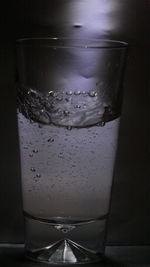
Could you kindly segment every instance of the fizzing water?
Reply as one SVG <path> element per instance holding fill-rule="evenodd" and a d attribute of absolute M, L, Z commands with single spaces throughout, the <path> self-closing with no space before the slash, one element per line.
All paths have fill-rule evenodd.
<path fill-rule="evenodd" d="M 113 171 L 117 142 L 119 121 L 119 117 L 115 117 L 110 107 L 98 103 L 98 93 L 92 90 L 89 92 L 70 91 L 59 94 L 50 91 L 48 96 L 43 99 L 41 95 L 36 93 L 36 91 L 30 89 L 22 92 L 19 96 L 18 123 L 19 127 L 20 147 L 24 211 L 31 216 L 48 220 L 59 218 L 73 218 L 76 220 L 99 218 L 107 214 L 108 210 Z"/>

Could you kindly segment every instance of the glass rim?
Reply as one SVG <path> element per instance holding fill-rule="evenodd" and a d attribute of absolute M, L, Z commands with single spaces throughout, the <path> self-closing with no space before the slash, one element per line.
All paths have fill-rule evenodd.
<path fill-rule="evenodd" d="M 16 44 L 18 45 L 27 46 L 32 46 L 36 45 L 46 47 L 50 47 L 55 48 L 53 47 L 62 48 L 98 48 L 117 49 L 126 48 L 128 47 L 128 43 L 123 41 L 109 39 L 93 38 L 85 38 L 57 37 L 36 37 L 34 38 L 20 38 L 16 40 Z"/>

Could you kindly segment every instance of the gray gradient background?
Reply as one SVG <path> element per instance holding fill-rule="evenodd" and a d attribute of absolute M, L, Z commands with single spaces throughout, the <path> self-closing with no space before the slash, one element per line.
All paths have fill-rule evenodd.
<path fill-rule="evenodd" d="M 124 99 L 116 166 L 114 180 L 110 215 L 108 227 L 107 242 L 108 245 L 150 245 L 150 187 L 149 164 L 149 110 L 148 78 L 150 58 L 150 0 L 41 0 L 16 0 L 10 1 L 6 0 L 1 3 L 0 14 L 0 88 L 1 92 L 0 121 L 1 129 L 0 148 L 1 154 L 0 165 L 0 243 L 22 243 L 24 239 L 24 232 L 22 210 L 20 176 L 16 119 L 16 112 L 15 101 L 16 97 L 15 86 L 15 39 L 21 37 L 46 36 L 63 36 L 105 38 L 122 40 L 130 43 L 124 86 Z"/>

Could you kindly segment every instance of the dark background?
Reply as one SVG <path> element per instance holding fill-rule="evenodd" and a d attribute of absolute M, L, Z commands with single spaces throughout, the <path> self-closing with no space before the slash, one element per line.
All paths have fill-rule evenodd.
<path fill-rule="evenodd" d="M 0 111 L 0 151 L 1 155 L 0 178 L 0 243 L 22 243 L 24 239 L 21 193 L 19 158 L 16 113 L 16 98 L 15 85 L 16 73 L 15 40 L 20 37 L 49 36 L 71 36 L 79 38 L 104 38 L 122 40 L 129 43 L 129 49 L 125 79 L 124 84 L 124 99 L 120 131 L 119 144 L 116 163 L 110 215 L 109 219 L 107 239 L 107 245 L 150 245 L 150 187 L 149 164 L 149 110 L 148 78 L 150 58 L 150 0 L 38 0 L 6 0 L 0 2 L 0 94 L 1 98 Z"/>

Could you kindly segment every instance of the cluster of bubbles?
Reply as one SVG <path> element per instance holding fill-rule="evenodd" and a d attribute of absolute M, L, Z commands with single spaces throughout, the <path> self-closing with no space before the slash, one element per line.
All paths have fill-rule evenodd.
<path fill-rule="evenodd" d="M 30 171 L 33 173 L 35 173 L 35 176 L 33 177 L 35 181 L 38 181 L 38 178 L 42 177 L 41 176 L 41 174 L 37 172 L 36 173 L 36 168 L 32 167 L 31 166 Z M 37 148 L 34 148 L 32 152 L 32 153 L 29 154 L 30 157 L 33 157 L 33 153 L 38 153 L 39 152 Z"/>
<path fill-rule="evenodd" d="M 97 91 L 95 90 L 84 91 L 78 90 L 73 91 L 69 90 L 68 91 L 62 90 L 56 91 L 50 90 L 47 94 L 43 94 L 40 92 L 31 88 L 26 88 L 22 87 L 18 89 L 18 103 L 19 111 L 25 115 L 30 121 L 34 121 L 39 122 L 43 124 L 49 124 L 53 123 L 53 124 L 62 126 L 66 126 L 69 131 L 73 127 L 86 127 L 97 123 L 99 125 L 104 126 L 105 123 L 104 116 L 109 107 L 101 103 Z M 110 106 L 109 108 L 112 113 L 112 109 Z M 49 140 L 49 142 L 53 142 L 53 140 Z"/>
<path fill-rule="evenodd" d="M 34 179 L 40 178 L 41 176 L 41 174 L 40 173 L 36 173 L 34 177 Z M 34 173 L 36 172 L 36 169 L 33 167 L 32 168 L 31 166 L 30 171 Z"/>

